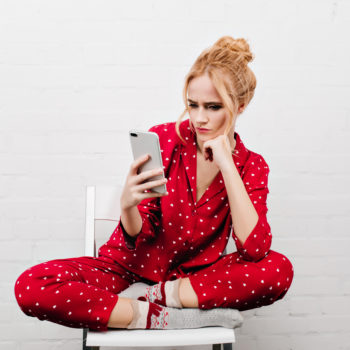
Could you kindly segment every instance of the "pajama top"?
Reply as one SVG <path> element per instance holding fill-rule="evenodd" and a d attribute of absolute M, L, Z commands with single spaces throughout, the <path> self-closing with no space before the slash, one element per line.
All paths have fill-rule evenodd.
<path fill-rule="evenodd" d="M 241 259 L 255 262 L 265 257 L 270 249 L 272 237 L 266 215 L 268 210 L 266 204 L 268 189 L 268 180 L 269 168 L 263 157 L 245 147 L 238 133 L 234 132 L 236 144 L 232 157 L 235 165 L 242 179 L 247 192 L 259 216 L 258 222 L 242 245 L 234 232 L 227 193 L 222 175 L 220 171 L 199 200 L 196 203 L 196 176 L 197 158 L 196 135 L 190 128 L 188 118 L 180 123 L 180 133 L 187 143 L 183 143 L 176 133 L 174 121 L 153 126 L 148 130 L 158 133 L 165 177 L 169 180 L 166 184 L 169 195 L 159 198 L 150 198 L 142 200 L 137 207 L 142 218 L 142 228 L 136 238 L 128 235 L 120 220 L 109 240 L 98 250 L 98 256 L 108 257 L 137 275 L 154 282 L 167 280 L 179 273 L 194 271 L 204 268 L 216 262 L 223 254 L 231 233 Z"/>

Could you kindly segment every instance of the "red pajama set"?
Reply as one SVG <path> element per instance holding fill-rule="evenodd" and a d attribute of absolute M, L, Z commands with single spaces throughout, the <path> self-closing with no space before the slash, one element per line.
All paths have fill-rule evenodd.
<path fill-rule="evenodd" d="M 141 231 L 136 238 L 129 237 L 120 221 L 108 241 L 98 249 L 98 257 L 81 257 L 51 260 L 31 267 L 19 276 L 15 284 L 15 294 L 22 311 L 28 315 L 76 328 L 86 327 L 97 330 L 106 330 L 110 315 L 118 299 L 117 294 L 132 284 L 140 281 L 151 284 L 169 280 L 188 277 L 197 296 L 200 309 L 210 309 L 218 307 L 234 308 L 242 311 L 271 304 L 283 297 L 291 285 L 294 273 L 292 264 L 286 256 L 270 249 L 272 236 L 267 219 L 267 201 L 269 167 L 262 156 L 246 148 L 237 132 L 233 133 L 237 144 L 232 157 L 249 196 L 259 216 L 258 222 L 242 245 L 234 231 L 228 198 L 222 174 L 219 172 L 197 203 L 196 200 L 196 159 L 197 155 L 196 136 L 189 127 L 189 118 L 180 123 L 180 132 L 187 144 L 182 143 L 175 130 L 175 121 L 154 126 L 148 130 L 158 133 L 165 176 L 168 180 L 166 185 L 169 195 L 159 198 L 144 199 L 138 206 L 142 221 Z M 237 252 L 225 255 L 225 248 L 232 234 Z"/>

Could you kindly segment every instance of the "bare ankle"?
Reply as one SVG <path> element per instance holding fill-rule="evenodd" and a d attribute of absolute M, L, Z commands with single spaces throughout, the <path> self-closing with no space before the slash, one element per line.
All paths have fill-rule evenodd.
<path fill-rule="evenodd" d="M 133 299 L 119 297 L 118 300 L 111 313 L 110 316 L 107 326 L 111 328 L 127 328 L 127 327 L 131 322 L 133 318 L 133 310 L 131 305 L 129 301 Z"/>
<path fill-rule="evenodd" d="M 198 298 L 192 286 L 188 277 L 184 278 L 181 278 L 180 284 L 179 287 L 179 296 L 181 303 L 183 307 L 194 308 L 198 308 Z"/>

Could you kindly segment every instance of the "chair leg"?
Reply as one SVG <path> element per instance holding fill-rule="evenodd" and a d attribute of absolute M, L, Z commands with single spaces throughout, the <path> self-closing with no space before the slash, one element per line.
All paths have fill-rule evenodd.
<path fill-rule="evenodd" d="M 100 350 L 100 347 L 98 346 L 87 346 L 86 343 L 88 328 L 84 328 L 83 331 L 83 350 Z"/>
<path fill-rule="evenodd" d="M 212 350 L 221 350 L 221 344 L 213 344 L 212 346 Z"/>
<path fill-rule="evenodd" d="M 87 329 L 88 328 L 83 328 L 83 345 L 82 349 L 85 350 L 87 350 L 86 345 Z"/>
<path fill-rule="evenodd" d="M 232 350 L 232 343 L 227 343 L 223 344 L 223 349 L 226 350 Z"/>

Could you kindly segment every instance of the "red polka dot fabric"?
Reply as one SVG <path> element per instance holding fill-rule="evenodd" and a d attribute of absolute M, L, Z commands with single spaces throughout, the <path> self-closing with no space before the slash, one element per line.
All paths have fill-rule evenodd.
<path fill-rule="evenodd" d="M 259 216 L 258 222 L 242 245 L 234 232 L 228 199 L 222 175 L 220 171 L 200 199 L 196 202 L 196 139 L 187 119 L 180 124 L 180 131 L 187 144 L 182 143 L 175 130 L 175 121 L 154 126 L 148 130 L 158 133 L 169 195 L 159 198 L 144 199 L 138 206 L 142 219 L 142 228 L 135 240 L 126 233 L 120 221 L 108 241 L 100 247 L 97 258 L 85 257 L 54 260 L 39 264 L 25 271 L 16 281 L 15 294 L 20 307 L 27 315 L 54 322 L 70 327 L 87 327 L 97 330 L 106 330 L 109 317 L 118 299 L 117 294 L 133 283 L 141 281 L 151 284 L 188 276 L 192 286 L 198 297 L 200 309 L 227 307 L 244 310 L 271 304 L 286 294 L 292 282 L 294 272 L 292 264 L 286 256 L 270 249 L 272 238 L 270 227 L 267 220 L 267 204 L 269 167 L 262 156 L 246 148 L 237 132 L 235 132 L 236 147 L 232 156 L 247 192 Z M 231 234 L 238 251 L 224 256 L 224 251 Z"/>
<path fill-rule="evenodd" d="M 117 294 L 132 284 L 141 281 L 138 277 L 107 258 L 83 256 L 65 259 L 57 259 L 41 263 L 25 270 L 17 279 L 15 286 L 15 296 L 22 311 L 29 316 L 36 317 L 40 320 L 46 320 L 73 328 L 88 328 L 99 331 L 108 330 L 107 324 L 111 313 L 118 300 Z"/>
<path fill-rule="evenodd" d="M 153 126 L 149 130 L 158 134 L 169 195 L 161 198 L 146 199 L 138 205 L 143 224 L 140 234 L 134 239 L 128 235 L 120 221 L 108 242 L 100 248 L 99 255 L 109 257 L 131 271 L 154 283 L 186 276 L 190 278 L 192 286 L 198 295 L 200 308 L 225 307 L 233 307 L 243 310 L 269 304 L 285 295 L 293 279 L 293 266 L 287 257 L 270 249 L 272 236 L 266 215 L 268 210 L 267 205 L 269 167 L 262 156 L 246 148 L 237 132 L 235 132 L 236 147 L 232 157 L 244 184 L 247 192 L 259 216 L 258 222 L 244 243 L 240 242 L 233 230 L 229 204 L 224 182 L 221 171 L 196 203 L 196 160 L 197 152 L 195 135 L 189 127 L 189 119 L 180 123 L 180 132 L 187 144 L 182 143 L 176 132 L 174 122 Z M 223 253 L 231 233 L 238 252 L 224 256 Z"/>

